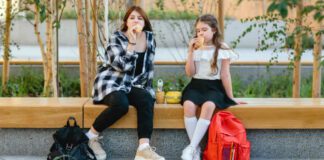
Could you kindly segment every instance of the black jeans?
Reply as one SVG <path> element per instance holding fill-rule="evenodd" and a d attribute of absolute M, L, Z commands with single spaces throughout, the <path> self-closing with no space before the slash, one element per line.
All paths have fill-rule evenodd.
<path fill-rule="evenodd" d="M 137 114 L 138 138 L 151 138 L 153 127 L 154 102 L 154 100 L 150 94 L 144 89 L 132 87 L 130 93 L 127 93 L 123 91 L 115 91 L 107 95 L 102 101 L 102 103 L 108 106 L 102 113 L 98 116 L 93 124 L 94 129 L 99 132 L 101 132 L 105 129 L 110 126 L 127 113 L 129 108 L 129 105 L 133 105 L 137 110 Z"/>

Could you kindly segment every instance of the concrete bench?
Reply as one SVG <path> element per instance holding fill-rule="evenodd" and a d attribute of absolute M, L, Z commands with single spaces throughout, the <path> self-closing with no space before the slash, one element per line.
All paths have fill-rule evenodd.
<path fill-rule="evenodd" d="M 324 130 L 324 99 L 259 98 L 243 98 L 242 101 L 248 102 L 248 104 L 231 107 L 228 110 L 234 113 L 244 124 L 247 129 L 248 139 L 252 142 L 251 155 L 251 159 L 324 159 L 324 154 L 322 145 Z M 0 145 L 0 155 L 25 155 L 43 156 L 48 154 L 49 148 L 53 142 L 52 134 L 59 128 L 63 126 L 69 116 L 75 116 L 78 122 L 81 126 L 90 127 L 97 115 L 107 107 L 103 105 L 93 105 L 91 99 L 87 98 L 0 98 L 0 143 L 6 145 Z M 183 124 L 183 109 L 181 105 L 177 104 L 155 104 L 155 110 L 154 125 L 155 129 L 152 138 L 152 145 L 158 148 L 159 153 L 169 159 L 174 160 L 179 159 L 183 148 L 189 143 Z M 103 132 L 103 146 L 110 158 L 132 159 L 135 154 L 135 149 L 137 145 L 136 116 L 135 108 L 131 107 L 129 112 L 115 124 Z"/>
<path fill-rule="evenodd" d="M 248 104 L 234 106 L 227 109 L 240 119 L 247 129 L 324 129 L 324 99 L 300 98 L 241 98 L 240 100 L 247 102 Z M 184 128 L 183 119 L 183 107 L 179 104 L 155 104 L 154 121 L 154 128 L 179 129 Z M 86 128 L 90 127 L 97 115 L 107 107 L 103 105 L 95 105 L 89 100 L 84 107 L 84 124 Z M 137 128 L 136 117 L 136 109 L 131 106 L 129 112 L 115 124 L 110 128 Z"/>
<path fill-rule="evenodd" d="M 83 107 L 86 102 L 89 101 L 89 98 L 29 98 L 0 98 L 0 128 L 58 128 L 62 127 L 66 122 L 68 116 L 74 116 L 81 127 L 83 124 Z"/>

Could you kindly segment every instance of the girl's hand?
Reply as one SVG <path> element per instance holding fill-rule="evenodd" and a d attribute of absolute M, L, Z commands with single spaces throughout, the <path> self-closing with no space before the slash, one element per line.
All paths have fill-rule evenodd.
<path fill-rule="evenodd" d="M 247 102 L 242 101 L 238 100 L 234 100 L 234 102 L 236 102 L 238 104 L 247 104 Z"/>
<path fill-rule="evenodd" d="M 190 40 L 189 45 L 189 52 L 193 52 L 195 49 L 195 43 L 197 43 L 198 39 L 196 38 L 194 38 Z"/>
<path fill-rule="evenodd" d="M 135 28 L 136 30 L 136 24 L 135 26 L 129 27 L 127 31 L 128 36 L 130 44 L 131 43 L 136 43 L 137 36 L 136 32 Z"/>

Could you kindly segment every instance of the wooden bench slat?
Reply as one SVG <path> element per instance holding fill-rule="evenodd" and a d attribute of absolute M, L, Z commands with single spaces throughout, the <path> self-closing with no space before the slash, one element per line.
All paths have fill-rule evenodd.
<path fill-rule="evenodd" d="M 89 128 L 95 119 L 107 106 L 101 105 L 93 105 L 91 98 L 26 98 L 0 98 L 0 128 L 61 128 L 65 123 L 68 116 L 75 116 L 80 126 L 84 125 L 84 127 Z M 228 110 L 235 114 L 248 129 L 324 129 L 324 98 L 319 98 L 315 99 L 311 98 L 241 98 L 240 100 L 247 102 L 249 104 L 243 105 L 232 106 Z M 184 129 L 183 118 L 183 107 L 179 104 L 155 104 L 154 119 L 154 128 L 175 129 Z M 137 128 L 137 122 L 136 109 L 130 106 L 129 113 L 115 123 L 111 128 Z"/>
<path fill-rule="evenodd" d="M 323 118 L 324 116 L 324 112 L 323 108 L 297 108 L 299 107 L 293 108 L 252 108 L 248 110 L 244 108 L 234 108 L 234 107 L 227 110 L 231 111 L 238 119 L 240 119 L 246 128 L 253 129 L 319 129 L 324 128 L 324 122 Z"/>
<path fill-rule="evenodd" d="M 228 109 L 227 110 L 235 114 L 248 129 L 317 129 L 324 128 L 324 105 L 324 99 L 322 98 L 315 99 L 311 98 L 239 98 L 249 104 L 233 106 Z M 184 128 L 183 119 L 183 107 L 179 104 L 155 104 L 154 128 L 179 129 Z M 85 127 L 90 127 L 92 124 L 95 118 L 106 106 L 102 105 L 95 105 L 90 101 L 86 103 L 84 110 L 84 121 Z M 136 117 L 136 109 L 131 106 L 130 112 L 126 115 L 114 125 L 110 128 L 137 128 Z"/>
<path fill-rule="evenodd" d="M 157 105 L 156 103 L 154 113 L 154 128 L 183 128 L 184 126 L 182 121 L 183 117 L 183 111 L 179 112 L 179 107 L 183 108 L 178 104 L 165 104 Z M 84 127 L 88 128 L 91 127 L 95 119 L 106 107 L 105 105 L 95 105 L 90 101 L 89 101 L 85 104 L 84 109 Z M 137 122 L 136 109 L 132 106 L 131 106 L 128 113 L 119 120 L 113 125 L 109 128 L 137 128 Z"/>
<path fill-rule="evenodd" d="M 83 126 L 83 106 L 90 98 L 31 98 L 0 98 L 0 128 L 58 128 L 63 127 L 66 121 L 69 116 L 74 116 L 81 127 Z"/>

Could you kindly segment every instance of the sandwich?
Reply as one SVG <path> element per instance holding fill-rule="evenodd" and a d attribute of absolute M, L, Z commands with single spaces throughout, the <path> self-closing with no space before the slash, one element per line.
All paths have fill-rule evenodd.
<path fill-rule="evenodd" d="M 139 33 L 140 32 L 143 30 L 143 26 L 139 25 L 138 23 L 134 28 L 135 32 Z"/>

